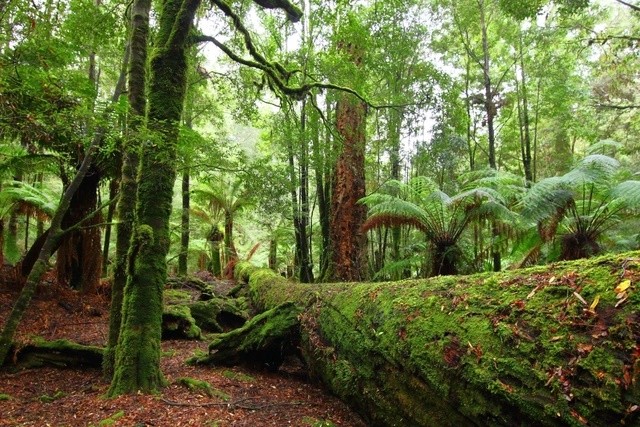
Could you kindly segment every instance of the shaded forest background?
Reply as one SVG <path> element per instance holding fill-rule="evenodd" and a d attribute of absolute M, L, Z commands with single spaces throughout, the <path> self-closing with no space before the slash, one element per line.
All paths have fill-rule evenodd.
<path fill-rule="evenodd" d="M 327 81 L 357 91 L 361 99 L 339 90 L 316 88 L 296 100 L 277 87 L 261 69 L 243 66 L 203 41 L 212 29 L 225 44 L 242 51 L 241 37 L 226 29 L 221 13 L 203 9 L 195 19 L 200 39 L 190 44 L 187 93 L 180 128 L 176 164 L 181 183 L 176 183 L 171 222 L 169 266 L 176 273 L 206 269 L 219 276 L 230 261 L 245 257 L 257 246 L 253 260 L 305 281 L 359 278 L 392 279 L 448 273 L 467 273 L 638 248 L 636 212 L 638 193 L 633 176 L 637 166 L 637 9 L 614 1 L 589 4 L 524 2 L 517 11 L 502 2 L 411 1 L 354 5 L 305 2 L 307 14 L 302 23 L 284 26 L 285 16 L 245 4 L 238 7 L 250 28 L 256 50 L 288 70 L 298 84 Z M 106 130 L 99 152 L 62 225 L 71 225 L 117 195 L 128 100 L 122 95 L 107 109 L 119 76 L 127 39 L 127 4 L 116 1 L 44 1 L 40 4 L 11 1 L 2 7 L 2 213 L 3 259 L 11 265 L 21 260 L 45 229 L 59 198 L 98 127 Z M 93 288 L 113 263 L 114 202 L 91 220 L 99 226 L 85 228 L 62 241 L 57 257 L 58 278 L 76 288 Z M 338 223 L 351 209 L 358 213 L 348 228 L 358 234 L 369 209 L 368 234 L 356 236 L 357 255 L 342 253 Z M 362 169 L 353 189 L 355 209 L 338 204 L 344 161 Z M 335 269 L 345 257 L 351 257 L 358 273 Z M 359 153 L 340 157 L 343 147 L 354 146 Z"/>

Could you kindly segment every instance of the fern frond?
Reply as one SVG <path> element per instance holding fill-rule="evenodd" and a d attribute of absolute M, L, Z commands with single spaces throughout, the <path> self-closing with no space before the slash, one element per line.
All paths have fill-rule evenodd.
<path fill-rule="evenodd" d="M 564 175 L 562 179 L 570 185 L 581 185 L 585 183 L 604 184 L 608 184 L 620 166 L 619 162 L 615 158 L 600 154 L 592 154 L 581 160 L 576 167 Z"/>
<path fill-rule="evenodd" d="M 40 188 L 21 181 L 14 181 L 2 190 L 2 197 L 4 200 L 4 204 L 8 203 L 12 204 L 14 210 L 17 210 L 25 214 L 29 215 L 33 214 L 42 218 L 42 219 L 51 218 L 54 214 L 58 204 L 58 195 L 45 188 Z"/>
<path fill-rule="evenodd" d="M 640 181 L 634 180 L 629 180 L 623 182 L 619 184 L 613 189 L 612 194 L 616 199 L 620 199 L 625 203 L 626 207 L 634 209 L 640 208 Z"/>
<path fill-rule="evenodd" d="M 574 195 L 567 184 L 562 177 L 551 177 L 540 181 L 531 187 L 521 202 L 522 209 L 521 214 L 527 219 L 538 222 L 548 219 L 557 214 L 558 210 L 565 209 L 574 199 Z"/>
<path fill-rule="evenodd" d="M 387 213 L 381 213 L 370 216 L 361 227 L 364 232 L 374 229 L 384 227 L 391 227 L 408 226 L 425 232 L 429 232 L 424 223 L 413 217 Z"/>
<path fill-rule="evenodd" d="M 616 150 L 623 148 L 622 144 L 614 140 L 610 139 L 601 140 L 587 148 L 587 154 L 603 154 L 607 149 Z"/>

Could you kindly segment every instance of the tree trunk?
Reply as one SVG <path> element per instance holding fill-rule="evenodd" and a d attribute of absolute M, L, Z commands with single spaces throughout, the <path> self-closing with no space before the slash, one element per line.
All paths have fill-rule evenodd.
<path fill-rule="evenodd" d="M 236 276 L 248 280 L 250 295 L 254 304 L 262 310 L 273 309 L 291 301 L 298 309 L 300 336 L 290 337 L 288 342 L 298 344 L 311 375 L 364 416 L 371 426 L 514 426 L 637 425 L 640 417 L 634 406 L 640 398 L 640 358 L 638 354 L 640 300 L 634 297 L 619 305 L 614 289 L 624 278 L 636 283 L 640 269 L 640 251 L 530 269 L 471 276 L 452 276 L 396 283 L 327 284 L 320 287 L 290 283 L 276 274 L 241 263 L 236 269 Z M 257 322 L 258 330 L 273 330 L 276 326 Z M 221 335 L 215 344 L 216 348 L 226 348 Z M 590 309 L 588 304 L 597 298 L 599 302 Z M 246 326 L 243 335 L 252 336 Z"/>
<path fill-rule="evenodd" d="M 217 224 L 213 226 L 211 231 L 208 237 L 208 241 L 210 246 L 210 260 L 209 264 L 208 269 L 215 277 L 222 278 L 222 267 L 220 249 L 220 242 L 222 241 L 223 237 L 218 228 Z"/>
<path fill-rule="evenodd" d="M 108 394 L 112 396 L 139 391 L 154 392 L 165 383 L 160 368 L 160 348 L 162 313 L 162 293 L 167 274 L 166 256 L 169 248 L 169 221 L 172 205 L 173 187 L 176 175 L 178 127 L 182 112 L 186 88 L 187 60 L 186 56 L 187 40 L 200 0 L 164 0 L 158 19 L 158 30 L 155 41 L 156 50 L 151 61 L 151 79 L 149 89 L 148 124 L 159 134 L 155 146 L 142 152 L 138 183 L 138 201 L 136 209 L 136 220 L 130 252 L 131 263 L 123 302 L 122 325 L 117 347 L 114 376 Z"/>
<path fill-rule="evenodd" d="M 330 159 L 327 153 L 331 151 L 332 142 L 330 133 L 327 132 L 324 146 L 321 144 L 318 126 L 318 120 L 320 119 L 317 114 L 313 114 L 311 123 L 312 133 L 312 140 L 313 162 L 315 175 L 316 193 L 321 236 L 321 244 L 319 257 L 318 278 L 319 281 L 325 281 L 329 266 L 331 249 L 330 240 L 330 204 L 331 174 Z M 330 117 L 330 102 L 327 102 L 327 117 Z"/>
<path fill-rule="evenodd" d="M 123 301 L 129 263 L 128 254 L 135 217 L 135 208 L 137 197 L 137 172 L 139 161 L 139 148 L 141 144 L 139 133 L 143 125 L 146 103 L 145 89 L 147 60 L 147 41 L 151 0 L 137 0 L 132 4 L 131 15 L 131 33 L 128 47 L 125 51 L 124 70 L 128 70 L 128 91 L 129 111 L 125 136 L 122 148 L 122 160 L 118 192 L 119 196 L 116 208 L 118 223 L 116 231 L 116 242 L 109 322 L 109 333 L 104 356 L 103 371 L 105 378 L 111 378 L 114 372 L 115 354 L 121 327 Z"/>
<path fill-rule="evenodd" d="M 307 126 L 306 102 L 303 100 L 301 108 L 300 125 L 300 131 L 301 138 L 299 164 L 299 180 L 300 184 L 299 189 L 300 203 L 297 224 L 299 236 L 299 241 L 297 246 L 298 254 L 299 275 L 301 283 L 311 283 L 314 281 L 310 256 L 311 249 L 310 244 L 310 238 L 308 230 L 310 218 L 308 189 L 309 183 L 309 165 L 308 154 L 309 148 L 307 130 Z"/>
<path fill-rule="evenodd" d="M 366 269 L 366 233 L 362 232 L 361 228 L 366 218 L 366 206 L 357 202 L 365 196 L 364 158 L 365 146 L 366 104 L 352 98 L 344 94 L 337 105 L 337 128 L 343 140 L 342 152 L 339 157 L 336 165 L 334 186 L 332 193 L 330 229 L 331 254 L 332 258 L 331 275 L 334 280 L 343 281 L 357 281 L 363 279 Z"/>
<path fill-rule="evenodd" d="M 523 165 L 527 186 L 531 186 L 534 181 L 532 167 L 531 138 L 528 99 L 527 83 L 524 60 L 524 51 L 523 47 L 522 34 L 520 34 L 519 42 L 520 58 L 520 63 L 522 86 L 521 94 L 522 102 L 522 122 L 524 138 L 523 143 Z"/>
<path fill-rule="evenodd" d="M 101 246 L 100 229 L 97 225 L 101 220 L 100 216 L 94 216 L 92 220 L 86 224 L 86 228 L 75 231 L 65 236 L 61 243 L 57 253 L 56 263 L 58 283 L 67 285 L 83 292 L 89 292 L 96 289 L 100 278 L 102 255 Z M 96 167 L 91 167 L 71 201 L 71 206 L 64 218 L 62 224 L 63 229 L 67 228 L 78 222 L 97 209 L 98 201 L 98 189 L 100 178 L 100 173 Z"/>
<path fill-rule="evenodd" d="M 117 205 L 114 203 L 109 204 L 106 221 L 102 254 L 102 277 L 106 277 L 108 273 L 109 258 L 112 224 L 116 206 Z M 111 179 L 109 187 L 109 198 L 112 202 L 117 196 L 118 193 L 119 179 Z"/>
<path fill-rule="evenodd" d="M 181 242 L 180 251 L 178 259 L 178 274 L 183 276 L 187 275 L 188 261 L 189 241 L 190 233 L 189 225 L 190 221 L 190 175 L 189 168 L 185 167 L 182 176 L 182 201 L 181 224 Z"/>

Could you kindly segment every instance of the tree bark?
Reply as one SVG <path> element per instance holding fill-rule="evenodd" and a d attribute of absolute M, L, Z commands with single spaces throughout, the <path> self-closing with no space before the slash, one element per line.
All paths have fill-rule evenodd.
<path fill-rule="evenodd" d="M 408 282 L 341 284 L 326 284 L 321 287 L 291 283 L 272 272 L 242 263 L 236 267 L 236 276 L 248 281 L 249 294 L 254 304 L 262 310 L 273 309 L 287 302 L 296 303 L 301 335 L 289 339 L 297 343 L 312 375 L 364 416 L 372 426 L 526 426 L 635 425 L 640 417 L 634 406 L 640 398 L 640 358 L 638 354 L 640 300 L 628 291 L 626 303 L 619 304 L 614 289 L 624 278 L 636 282 L 640 273 L 640 251 L 574 262 L 484 275 L 442 277 Z"/>
<path fill-rule="evenodd" d="M 112 226 L 113 218 L 115 213 L 116 203 L 111 203 L 108 208 L 104 237 L 104 240 L 102 254 L 102 277 L 106 277 L 108 273 L 109 257 Z M 109 195 L 110 201 L 114 201 L 118 194 L 119 180 L 117 179 L 111 179 L 109 186 Z"/>
<path fill-rule="evenodd" d="M 124 68 L 128 74 L 128 89 L 129 113 L 127 119 L 127 127 L 122 148 L 122 157 L 116 213 L 118 221 L 116 232 L 116 242 L 109 322 L 109 332 L 105 352 L 103 370 L 105 378 L 109 378 L 113 375 L 115 362 L 115 351 L 120 332 L 122 316 L 122 307 L 129 263 L 128 254 L 135 217 L 135 208 L 137 193 L 137 170 L 139 162 L 140 133 L 143 123 L 146 105 L 145 91 L 147 59 L 147 40 L 149 28 L 149 14 L 152 0 L 136 0 L 131 7 L 131 30 L 129 43 L 125 53 Z"/>
<path fill-rule="evenodd" d="M 364 164 L 365 142 L 366 106 L 361 102 L 344 94 L 337 105 L 337 128 L 343 140 L 342 151 L 336 164 L 334 185 L 332 193 L 330 225 L 330 236 L 332 263 L 330 268 L 332 279 L 340 281 L 357 281 L 363 279 L 366 269 L 366 234 L 362 232 L 361 228 L 366 218 L 366 206 L 357 202 L 366 195 L 365 186 Z"/>
<path fill-rule="evenodd" d="M 189 168 L 185 167 L 182 176 L 182 201 L 181 224 L 181 240 L 180 251 L 178 259 L 178 274 L 184 276 L 187 274 L 188 264 L 188 255 L 190 235 L 190 174 Z"/>
<path fill-rule="evenodd" d="M 96 289 L 101 275 L 101 263 L 102 259 L 100 229 L 97 225 L 101 220 L 100 216 L 95 216 L 83 229 L 75 231 L 65 236 L 61 243 L 57 253 L 56 263 L 58 283 L 67 285 L 74 289 L 84 292 L 89 292 Z M 98 204 L 98 188 L 101 176 L 96 166 L 92 166 L 85 176 L 77 191 L 72 198 L 70 208 L 65 215 L 62 222 L 62 229 L 67 228 L 78 222 L 96 209 Z"/>

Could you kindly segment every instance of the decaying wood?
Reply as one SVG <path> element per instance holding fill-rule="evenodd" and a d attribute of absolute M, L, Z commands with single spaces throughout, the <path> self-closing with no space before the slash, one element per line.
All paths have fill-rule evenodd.
<path fill-rule="evenodd" d="M 636 425 L 640 420 L 640 289 L 636 289 L 640 276 L 640 252 L 625 254 L 509 272 L 385 283 L 305 285 L 291 283 L 271 271 L 240 264 L 235 273 L 247 281 L 252 302 L 263 311 L 288 304 L 299 309 L 300 349 L 312 375 L 366 417 L 370 425 L 393 426 L 498 426 L 529 425 L 534 426 Z M 213 347 L 223 349 L 220 360 L 228 361 L 238 357 L 234 350 L 242 341 L 227 338 L 241 333 L 217 337 Z M 252 334 L 250 321 L 243 330 L 242 335 Z M 250 349 L 245 348 L 239 354 L 251 359 Z M 268 322 L 255 330 L 264 329 Z"/>

